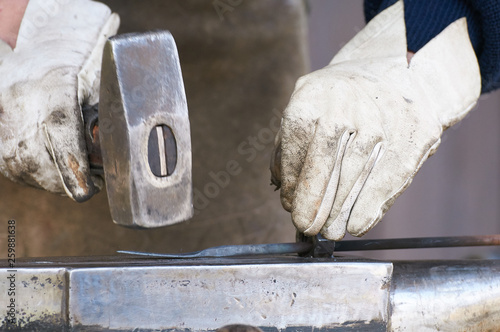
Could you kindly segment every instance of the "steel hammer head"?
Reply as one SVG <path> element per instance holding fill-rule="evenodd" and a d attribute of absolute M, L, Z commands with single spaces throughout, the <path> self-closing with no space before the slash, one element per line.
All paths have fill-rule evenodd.
<path fill-rule="evenodd" d="M 99 138 L 108 199 L 113 221 L 119 225 L 142 228 L 151 228 L 169 225 L 188 219 L 193 215 L 192 197 L 191 150 L 190 129 L 186 98 L 177 49 L 173 38 L 168 31 L 120 35 L 110 38 L 105 46 L 103 54 L 99 108 Z"/>

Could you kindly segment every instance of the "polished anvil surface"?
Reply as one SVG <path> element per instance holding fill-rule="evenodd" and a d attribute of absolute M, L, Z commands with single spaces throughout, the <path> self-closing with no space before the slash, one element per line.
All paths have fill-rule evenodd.
<path fill-rule="evenodd" d="M 16 330 L 119 331 L 211 331 L 228 324 L 246 324 L 258 326 L 265 331 L 398 331 L 409 330 L 428 331 L 443 330 L 470 331 L 495 330 L 500 324 L 500 260 L 385 262 L 349 257 L 325 258 L 309 258 L 293 256 L 264 256 L 231 258 L 171 259 L 150 259 L 123 255 L 114 256 L 43 258 L 24 259 L 17 261 L 14 268 L 9 268 L 6 261 L 0 261 L 0 308 L 7 308 L 9 298 L 7 294 L 10 283 L 9 276 L 15 273 Z M 5 309 L 2 329 L 8 329 Z"/>
<path fill-rule="evenodd" d="M 174 260 L 156 259 L 144 259 L 126 256 L 107 257 L 75 257 L 20 260 L 16 265 L 16 297 L 19 323 L 28 330 L 41 326 L 64 327 L 69 330 L 111 330 L 118 331 L 145 330 L 180 330 L 187 331 L 214 330 L 227 324 L 244 323 L 262 327 L 266 330 L 278 331 L 293 328 L 322 327 L 330 329 L 345 327 L 356 329 L 368 327 L 372 330 L 384 331 L 388 313 L 389 288 L 392 270 L 392 264 L 355 259 L 322 259 L 302 258 L 293 256 Z M 7 286 L 8 269 L 1 269 L 0 288 L 3 292 Z M 0 307 L 6 308 L 6 299 L 0 299 Z M 356 306 L 347 305 L 356 302 Z"/>

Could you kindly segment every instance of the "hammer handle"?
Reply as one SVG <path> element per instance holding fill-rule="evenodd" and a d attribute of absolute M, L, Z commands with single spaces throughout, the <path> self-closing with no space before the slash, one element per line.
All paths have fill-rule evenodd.
<path fill-rule="evenodd" d="M 104 174 L 102 157 L 99 138 L 98 111 L 98 104 L 93 105 L 84 105 L 82 109 L 83 116 L 84 122 L 84 132 L 86 145 L 88 153 L 91 174 L 97 174 L 101 175 Z"/>
<path fill-rule="evenodd" d="M 157 176 L 168 176 L 173 173 L 177 160 L 177 150 L 175 138 L 171 129 L 167 126 L 157 126 L 151 131 L 150 138 L 148 142 L 148 160 L 149 166 L 153 174 Z M 84 123 L 85 140 L 88 153 L 91 174 L 104 175 L 104 169 L 99 136 L 98 103 L 92 106 L 88 105 L 82 108 Z"/>

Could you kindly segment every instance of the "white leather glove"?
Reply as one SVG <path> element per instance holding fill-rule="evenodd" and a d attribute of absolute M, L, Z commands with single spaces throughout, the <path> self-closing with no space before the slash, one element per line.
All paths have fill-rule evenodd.
<path fill-rule="evenodd" d="M 284 114 L 280 132 L 277 137 L 277 148 L 281 147 L 281 169 L 274 172 L 275 181 L 281 177 L 281 197 L 284 208 L 292 213 L 292 219 L 298 230 L 309 236 L 319 233 L 331 240 L 343 239 L 346 230 L 353 235 L 361 236 L 373 227 L 410 183 L 422 164 L 438 147 L 443 130 L 460 121 L 475 104 L 481 90 L 478 64 L 468 36 L 465 18 L 455 22 L 415 54 L 408 65 L 403 5 L 400 1 L 377 16 L 338 53 L 327 67 L 300 78 Z"/>
<path fill-rule="evenodd" d="M 83 201 L 91 197 L 102 183 L 102 179 L 91 177 L 83 132 L 82 104 L 94 104 L 98 101 L 102 52 L 107 37 L 115 34 L 119 25 L 119 17 L 103 4 L 87 0 L 76 0 L 59 2 L 39 0 L 30 0 L 21 24 L 16 47 L 13 51 L 6 43 L 0 42 L 0 172 L 13 181 L 41 188 L 56 193 L 65 193 L 76 201 Z"/>

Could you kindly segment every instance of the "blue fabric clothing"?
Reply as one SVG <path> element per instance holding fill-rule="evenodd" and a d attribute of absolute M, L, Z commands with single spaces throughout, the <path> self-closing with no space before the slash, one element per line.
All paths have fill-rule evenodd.
<path fill-rule="evenodd" d="M 467 17 L 469 35 L 477 56 L 481 71 L 483 93 L 491 91 L 500 87 L 500 1 L 496 0 L 404 0 L 408 47 L 410 51 L 416 52 L 451 23 L 462 17 Z M 365 18 L 368 22 L 379 12 L 396 2 L 396 0 L 364 0 L 364 7 Z"/>

